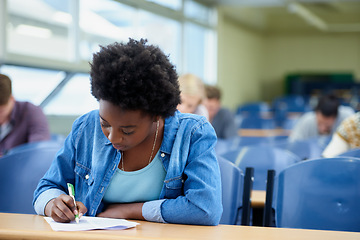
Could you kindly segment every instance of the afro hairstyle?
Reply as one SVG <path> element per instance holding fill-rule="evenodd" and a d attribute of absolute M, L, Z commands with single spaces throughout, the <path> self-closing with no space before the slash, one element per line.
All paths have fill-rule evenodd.
<path fill-rule="evenodd" d="M 156 46 L 147 44 L 147 40 L 142 39 L 138 41 L 130 38 L 127 44 L 116 42 L 106 46 L 100 46 L 100 51 L 93 54 L 93 60 L 90 64 L 91 88 L 92 95 L 98 100 L 104 100 L 109 102 L 126 110 L 140 110 L 153 116 L 160 116 L 165 118 L 174 114 L 177 106 L 180 102 L 180 93 L 177 74 L 175 68 L 170 62 L 167 56 Z"/>

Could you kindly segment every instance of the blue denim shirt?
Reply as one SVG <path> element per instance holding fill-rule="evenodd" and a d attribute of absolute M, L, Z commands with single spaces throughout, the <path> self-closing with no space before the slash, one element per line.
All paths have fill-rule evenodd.
<path fill-rule="evenodd" d="M 174 116 L 165 119 L 164 135 L 160 149 L 160 157 L 166 171 L 166 175 L 159 199 L 143 203 L 142 214 L 147 221 L 187 224 L 208 225 L 218 225 L 222 214 L 221 189 L 221 182 L 219 166 L 215 154 L 214 147 L 216 143 L 216 134 L 210 123 L 203 117 L 191 114 L 184 114 L 177 111 Z M 95 216 L 103 210 L 104 206 L 102 199 L 113 175 L 118 166 L 121 156 L 120 152 L 116 150 L 102 132 L 99 119 L 99 112 L 95 110 L 78 118 L 74 123 L 71 132 L 65 141 L 64 147 L 59 151 L 48 171 L 40 181 L 34 193 L 33 205 L 37 213 L 43 215 L 46 204 L 52 199 L 57 197 L 61 194 L 67 194 L 67 182 L 74 183 L 77 201 L 81 201 L 88 209 L 86 215 Z"/>

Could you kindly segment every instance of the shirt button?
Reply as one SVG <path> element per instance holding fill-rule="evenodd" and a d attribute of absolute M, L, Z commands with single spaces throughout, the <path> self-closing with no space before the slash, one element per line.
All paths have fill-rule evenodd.
<path fill-rule="evenodd" d="M 165 153 L 161 153 L 161 157 L 165 157 Z"/>
<path fill-rule="evenodd" d="M 89 175 L 87 174 L 85 177 L 85 179 L 89 179 Z"/>

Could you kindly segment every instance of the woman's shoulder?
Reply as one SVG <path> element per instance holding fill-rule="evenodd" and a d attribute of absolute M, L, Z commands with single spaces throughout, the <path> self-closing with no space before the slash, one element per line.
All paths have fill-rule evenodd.
<path fill-rule="evenodd" d="M 84 129 L 86 126 L 91 125 L 95 125 L 98 120 L 99 117 L 98 110 L 94 110 L 80 116 L 76 119 L 75 120 L 72 127 L 72 130 L 77 132 L 78 131 L 81 129 Z"/>
<path fill-rule="evenodd" d="M 192 133 L 197 130 L 208 131 L 212 129 L 212 127 L 208 120 L 203 116 L 198 115 L 189 113 L 182 113 L 178 111 L 177 110 L 173 116 L 165 120 L 165 128 L 167 128 L 170 132 L 177 133 L 181 132 L 184 134 L 187 132 Z"/>
<path fill-rule="evenodd" d="M 204 116 L 196 114 L 188 113 L 182 113 L 178 111 L 176 111 L 173 117 L 169 120 L 180 125 L 185 124 L 202 124 L 208 122 L 207 118 Z"/>
<path fill-rule="evenodd" d="M 92 121 L 97 118 L 99 117 L 99 111 L 97 110 L 93 110 L 89 112 L 82 115 L 78 117 L 75 121 L 80 122 Z"/>

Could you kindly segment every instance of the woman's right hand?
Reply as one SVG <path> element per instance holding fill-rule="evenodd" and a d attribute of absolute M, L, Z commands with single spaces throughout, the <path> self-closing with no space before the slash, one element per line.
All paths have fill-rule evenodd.
<path fill-rule="evenodd" d="M 46 216 L 50 216 L 54 221 L 59 222 L 67 222 L 74 221 L 75 219 L 75 215 L 79 213 L 79 218 L 87 212 L 87 208 L 85 206 L 82 202 L 76 201 L 76 208 L 75 206 L 73 198 L 68 195 L 63 194 L 58 197 L 53 199 L 48 202 L 45 208 L 45 214 Z"/>

